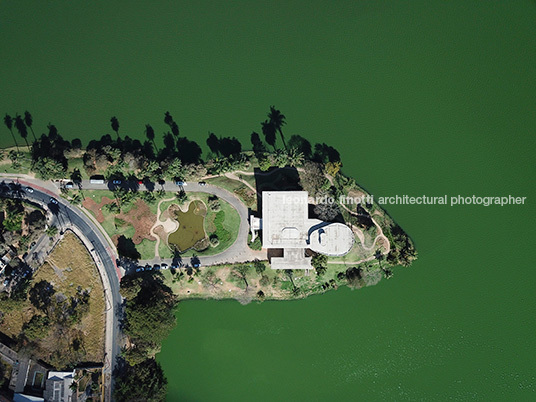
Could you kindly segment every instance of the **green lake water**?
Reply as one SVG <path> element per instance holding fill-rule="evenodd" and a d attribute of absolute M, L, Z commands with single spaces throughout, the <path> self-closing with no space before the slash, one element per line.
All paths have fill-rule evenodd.
<path fill-rule="evenodd" d="M 536 396 L 536 314 L 534 249 L 536 116 L 536 2 L 461 1 L 412 1 L 171 2 L 160 1 L 134 6 L 129 2 L 98 3 L 6 1 L 0 4 L 0 40 L 3 61 L 0 65 L 0 113 L 32 111 L 37 134 L 51 121 L 65 137 L 87 140 L 111 131 L 108 118 L 118 116 L 121 134 L 142 138 L 144 125 L 151 122 L 157 133 L 164 131 L 163 114 L 168 109 L 180 125 L 181 134 L 203 143 L 209 130 L 223 136 L 237 136 L 245 145 L 272 103 L 288 117 L 284 132 L 328 143 L 340 150 L 346 172 L 377 197 L 395 195 L 513 195 L 529 197 L 524 205 L 498 207 L 390 205 L 385 208 L 414 239 L 421 258 L 409 269 L 396 269 L 394 278 L 358 292 L 345 289 L 300 301 L 241 305 L 237 302 L 195 301 L 181 303 L 177 313 L 178 324 L 158 355 L 169 380 L 169 401 L 380 400 L 534 400 Z M 9 133 L 3 129 L 0 145 L 10 145 Z"/>

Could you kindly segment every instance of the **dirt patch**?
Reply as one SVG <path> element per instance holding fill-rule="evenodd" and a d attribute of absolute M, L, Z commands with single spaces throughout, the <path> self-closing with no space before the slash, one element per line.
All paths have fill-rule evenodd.
<path fill-rule="evenodd" d="M 162 226 L 163 225 L 160 225 L 153 229 L 153 231 L 159 238 L 160 236 L 161 241 L 165 242 L 167 245 L 167 233 Z"/>
<path fill-rule="evenodd" d="M 101 209 L 104 205 L 109 204 L 110 204 L 114 201 L 106 197 L 102 197 L 101 202 L 102 203 L 96 203 L 93 199 L 89 198 L 86 197 L 83 201 L 82 203 L 83 207 L 91 211 L 94 215 L 99 223 L 105 222 L 104 221 L 104 217 Z"/>
<path fill-rule="evenodd" d="M 49 315 L 51 322 L 47 335 L 42 338 L 34 340 L 28 353 L 32 354 L 50 364 L 59 368 L 76 365 L 82 362 L 100 362 L 104 357 L 105 304 L 103 287 L 97 268 L 87 250 L 78 238 L 69 231 L 51 254 L 48 259 L 36 272 L 30 283 L 30 288 L 41 281 L 46 281 L 53 285 L 56 297 L 71 298 L 77 298 L 80 289 L 89 293 L 88 309 L 79 320 L 63 322 L 57 321 L 56 311 L 60 311 L 59 305 L 52 304 L 46 312 L 36 309 L 28 299 L 19 302 L 18 306 L 5 314 L 0 330 L 9 336 L 16 337 L 21 332 L 23 325 L 28 323 L 34 315 Z"/>
<path fill-rule="evenodd" d="M 156 221 L 156 217 L 150 210 L 147 204 L 142 200 L 138 199 L 128 213 L 120 213 L 115 217 L 133 226 L 135 230 L 135 234 L 132 238 L 133 243 L 137 245 L 141 243 L 145 239 L 153 241 L 155 240 L 150 233 L 151 228 Z"/>

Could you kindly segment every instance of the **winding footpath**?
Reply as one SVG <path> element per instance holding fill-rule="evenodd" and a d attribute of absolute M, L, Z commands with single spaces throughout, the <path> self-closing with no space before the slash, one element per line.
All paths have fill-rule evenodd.
<path fill-rule="evenodd" d="M 111 400 L 113 385 L 112 375 L 117 363 L 117 357 L 124 342 L 120 329 L 119 322 L 122 312 L 122 298 L 119 291 L 119 285 L 123 272 L 116 264 L 118 258 L 117 251 L 110 238 L 96 219 L 82 207 L 76 207 L 60 197 L 59 188 L 53 182 L 39 180 L 27 175 L 0 174 L 0 179 L 7 183 L 15 183 L 21 186 L 18 192 L 3 195 L 28 199 L 42 206 L 52 214 L 52 220 L 62 231 L 71 230 L 81 239 L 95 261 L 102 279 L 105 294 L 106 306 L 105 355 L 104 369 L 105 381 L 105 400 Z M 222 252 L 214 255 L 197 257 L 203 266 L 251 261 L 257 259 L 266 259 L 266 251 L 251 250 L 247 245 L 249 230 L 249 210 L 236 195 L 222 188 L 208 184 L 204 185 L 194 182 L 186 182 L 182 188 L 186 192 L 200 192 L 216 196 L 230 204 L 239 213 L 240 223 L 237 238 L 231 246 Z M 170 201 L 175 198 L 169 198 L 160 201 L 157 208 L 157 218 L 149 233 L 156 239 L 155 259 L 138 261 L 142 264 L 151 264 L 172 263 L 171 259 L 161 259 L 158 252 L 160 239 L 154 230 L 159 226 L 166 228 L 166 222 L 160 222 L 160 207 L 163 202 Z M 376 221 L 372 219 L 379 232 L 371 247 L 366 247 L 363 233 L 357 228 L 352 227 L 365 250 L 371 251 L 379 239 L 384 240 L 388 254 L 391 245 Z M 84 179 L 80 186 L 85 190 L 113 190 L 113 184 L 96 184 Z M 254 175 L 250 172 L 238 171 L 224 175 L 230 179 L 237 180 L 256 191 L 248 182 L 240 178 L 235 174 Z M 166 191 L 175 192 L 182 189 L 170 181 L 156 186 Z M 333 261 L 328 263 L 339 264 L 358 264 L 376 258 L 373 256 L 361 261 L 353 262 Z M 24 187 L 33 187 L 33 192 L 26 191 Z M 51 203 L 51 198 L 57 199 L 58 204 Z M 271 171 L 261 174 L 270 175 Z M 350 213 L 355 214 L 344 206 Z"/>
<path fill-rule="evenodd" d="M 159 253 L 160 237 L 154 231 L 157 227 L 162 226 L 164 230 L 168 233 L 172 232 L 177 229 L 178 225 L 175 222 L 168 218 L 166 221 L 162 222 L 160 220 L 161 210 L 160 212 L 160 207 L 163 202 L 171 201 L 175 199 L 175 197 L 163 199 L 158 202 L 157 208 L 156 221 L 151 228 L 150 231 L 151 236 L 156 239 L 155 250 L 155 259 L 160 259 Z M 167 230 L 165 226 L 171 226 L 173 224 L 174 228 L 169 227 Z"/>

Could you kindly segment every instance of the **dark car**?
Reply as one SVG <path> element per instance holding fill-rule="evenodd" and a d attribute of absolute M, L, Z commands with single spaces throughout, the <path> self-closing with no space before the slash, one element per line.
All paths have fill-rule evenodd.
<path fill-rule="evenodd" d="M 116 179 L 112 181 L 112 184 L 115 185 L 119 185 L 123 182 L 121 180 L 117 179 Z"/>
<path fill-rule="evenodd" d="M 54 198 L 50 198 L 50 203 L 52 203 L 57 205 L 58 203 L 58 201 Z"/>

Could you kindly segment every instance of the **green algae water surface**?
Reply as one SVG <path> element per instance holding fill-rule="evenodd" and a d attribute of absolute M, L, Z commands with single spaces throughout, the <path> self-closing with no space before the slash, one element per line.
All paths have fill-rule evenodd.
<path fill-rule="evenodd" d="M 146 122 L 164 132 L 163 111 L 170 110 L 185 136 L 204 144 L 208 129 L 221 136 L 237 136 L 245 145 L 272 103 L 287 116 L 286 135 L 297 134 L 335 146 L 341 153 L 345 171 L 377 197 L 394 195 L 467 196 L 515 195 L 528 197 L 525 205 L 495 206 L 388 205 L 387 210 L 414 239 L 421 257 L 411 268 L 395 270 L 394 278 L 358 292 L 344 289 L 300 301 L 242 305 L 232 301 L 194 301 L 181 303 L 177 312 L 178 324 L 158 356 L 168 378 L 169 401 L 378 400 L 533 400 L 536 395 L 535 362 L 534 229 L 534 199 L 536 103 L 536 4 L 532 1 L 505 2 L 449 1 L 445 2 L 340 1 L 246 2 L 151 2 L 144 6 L 123 2 L 108 4 L 65 2 L 5 2 L 0 5 L 0 34 L 4 59 L 0 66 L 0 112 L 13 114 L 31 110 L 37 133 L 52 121 L 65 137 L 87 140 L 111 131 L 108 119 L 115 114 L 121 123 L 120 134 L 142 138 Z M 10 145 L 9 133 L 4 129 L 2 145 Z"/>

